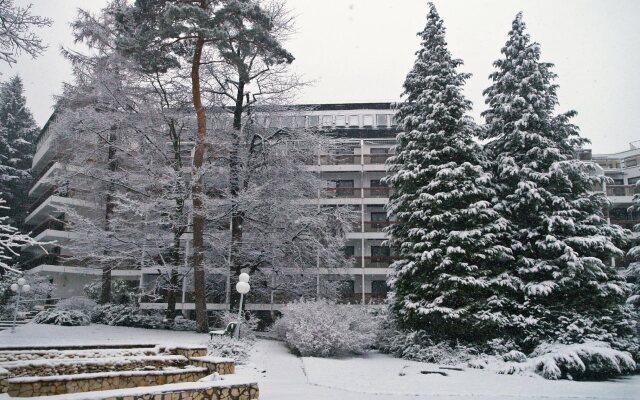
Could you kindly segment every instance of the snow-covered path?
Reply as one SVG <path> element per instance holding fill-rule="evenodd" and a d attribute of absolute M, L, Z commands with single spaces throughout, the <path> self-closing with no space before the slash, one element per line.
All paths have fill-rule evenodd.
<path fill-rule="evenodd" d="M 548 381 L 538 377 L 506 376 L 478 370 L 456 371 L 444 370 L 449 376 L 420 374 L 424 370 L 439 370 L 436 365 L 412 362 L 374 353 L 368 356 L 339 359 L 299 358 L 290 354 L 281 342 L 261 340 L 257 343 L 250 365 L 238 367 L 238 373 L 254 376 L 259 383 L 262 400 L 292 399 L 321 400 L 339 399 L 348 400 L 370 400 L 466 398 L 477 400 L 501 400 L 522 398 L 529 400 L 602 399 L 637 400 L 640 396 L 640 375 L 612 382 L 588 382 Z"/>
<path fill-rule="evenodd" d="M 270 340 L 257 340 L 249 365 L 238 366 L 236 373 L 238 378 L 247 378 L 258 381 L 262 400 L 410 400 L 437 399 L 510 400 L 514 399 L 537 400 L 595 399 L 602 400 L 640 400 L 640 375 L 607 382 L 548 381 L 538 377 L 506 376 L 478 370 L 455 371 L 439 369 L 437 365 L 406 361 L 375 353 L 364 356 L 339 359 L 299 358 L 289 353 L 282 343 Z M 15 335 L 5 331 L 0 332 L 0 346 L 130 343 L 175 344 L 191 345 L 206 344 L 209 335 L 190 332 L 179 332 L 93 325 L 82 327 L 66 327 L 47 325 L 28 324 L 17 328 Z M 425 375 L 420 371 L 445 371 L 447 376 L 432 374 Z M 7 394 L 0 394 L 0 400 L 8 399 Z"/>

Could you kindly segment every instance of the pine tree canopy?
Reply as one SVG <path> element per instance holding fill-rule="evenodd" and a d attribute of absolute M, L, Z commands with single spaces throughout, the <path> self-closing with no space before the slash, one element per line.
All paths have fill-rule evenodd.
<path fill-rule="evenodd" d="M 15 76 L 0 85 L 0 196 L 6 200 L 8 209 L 3 209 L 1 214 L 9 217 L 9 222 L 19 226 L 24 216 L 27 200 L 28 187 L 31 179 L 30 170 L 33 156 L 35 152 L 35 140 L 38 134 L 38 128 L 27 106 L 21 77 Z"/>
<path fill-rule="evenodd" d="M 576 159 L 576 150 L 588 141 L 579 136 L 577 127 L 569 122 L 575 111 L 555 115 L 554 110 L 558 102 L 556 76 L 551 70 L 552 64 L 540 62 L 540 46 L 530 41 L 520 12 L 514 20 L 508 39 L 502 50 L 503 58 L 494 63 L 496 70 L 489 76 L 493 83 L 484 93 L 488 109 L 482 113 L 486 120 L 483 138 L 488 140 L 486 148 L 492 162 L 498 198 L 497 210 L 514 225 L 508 243 L 516 257 L 515 274 L 522 282 L 520 302 L 523 306 L 523 341 L 533 343 L 540 339 L 552 337 L 556 340 L 564 340 L 557 334 L 562 331 L 566 340 L 583 340 L 588 337 L 603 339 L 612 333 L 615 318 L 620 316 L 620 306 L 629 288 L 611 265 L 611 258 L 623 254 L 617 246 L 622 243 L 624 232 L 620 227 L 609 225 L 602 215 L 608 204 L 603 193 L 593 193 L 593 185 L 605 179 L 595 176 L 595 166 Z"/>
<path fill-rule="evenodd" d="M 408 74 L 404 84 L 404 101 L 397 115 L 404 129 L 397 137 L 396 156 L 389 160 L 391 175 L 388 179 L 395 189 L 387 210 L 398 222 L 388 229 L 391 245 L 398 253 L 400 259 L 393 264 L 389 283 L 394 294 L 392 308 L 405 328 L 428 329 L 431 333 L 444 339 L 481 338 L 494 335 L 498 329 L 508 323 L 509 316 L 503 304 L 510 302 L 504 295 L 519 286 L 504 270 L 505 262 L 511 259 L 510 250 L 500 245 L 498 239 L 507 229 L 508 224 L 492 207 L 491 200 L 495 195 L 491 185 L 491 176 L 481 167 L 484 161 L 480 146 L 473 140 L 477 127 L 466 114 L 472 105 L 463 95 L 463 85 L 470 75 L 455 71 L 463 62 L 452 57 L 447 48 L 443 22 L 431 3 L 426 26 L 420 34 L 422 41 L 413 69 Z"/>

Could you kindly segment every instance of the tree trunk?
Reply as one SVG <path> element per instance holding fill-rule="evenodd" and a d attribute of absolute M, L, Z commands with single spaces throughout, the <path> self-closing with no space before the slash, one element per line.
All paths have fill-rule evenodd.
<path fill-rule="evenodd" d="M 196 321 L 196 331 L 201 332 L 208 332 L 208 323 L 206 305 L 204 256 L 203 251 L 204 218 L 202 206 L 203 181 L 201 171 L 203 163 L 207 130 L 206 123 L 206 113 L 201 99 L 199 70 L 204 41 L 203 34 L 199 34 L 195 46 L 191 69 L 191 75 L 193 103 L 197 117 L 197 137 L 194 155 L 192 171 L 193 233 L 194 290 Z"/>
<path fill-rule="evenodd" d="M 111 303 L 112 299 L 112 292 L 111 288 L 112 284 L 112 265 L 102 265 L 102 272 L 100 304 L 104 304 Z M 116 147 L 111 144 L 116 141 L 116 135 L 115 131 L 117 128 L 114 124 L 111 128 L 108 138 L 108 161 L 107 166 L 110 172 L 114 172 L 117 170 Z M 113 184 L 111 182 L 107 188 L 107 193 L 105 201 L 105 231 L 108 232 L 111 230 L 111 218 L 114 211 L 115 205 L 112 194 L 115 189 Z M 109 251 L 105 250 L 105 254 Z"/>
<path fill-rule="evenodd" d="M 169 283 L 169 289 L 167 295 L 167 305 L 166 318 L 171 321 L 175 320 L 176 312 L 176 306 L 179 288 L 178 287 L 179 279 L 179 275 L 177 270 L 175 267 L 171 269 Z"/>
<path fill-rule="evenodd" d="M 231 216 L 231 248 L 229 257 L 230 267 L 230 281 L 231 285 L 230 296 L 230 310 L 237 310 L 239 306 L 240 296 L 234 288 L 242 269 L 240 254 L 242 245 L 244 214 L 238 207 L 237 198 L 240 192 L 240 181 L 241 161 L 238 157 L 241 136 L 243 103 L 244 99 L 244 83 L 241 79 L 238 86 L 234 108 L 233 128 L 235 132 L 233 146 L 230 153 L 230 174 Z"/>

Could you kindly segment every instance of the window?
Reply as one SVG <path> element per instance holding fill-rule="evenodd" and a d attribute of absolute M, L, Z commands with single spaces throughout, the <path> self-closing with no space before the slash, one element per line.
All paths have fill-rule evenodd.
<path fill-rule="evenodd" d="M 331 115 L 324 115 L 326 116 L 322 116 L 322 126 L 325 127 L 330 126 L 332 125 L 332 121 L 333 119 Z"/>
<path fill-rule="evenodd" d="M 350 127 L 359 127 L 359 116 L 357 115 L 350 115 L 348 121 Z"/>
<path fill-rule="evenodd" d="M 315 115 L 313 115 L 308 117 L 309 123 L 309 127 L 315 127 L 319 125 L 319 116 Z"/>
<path fill-rule="evenodd" d="M 304 116 L 296 116 L 295 119 L 296 127 L 300 128 L 304 128 L 306 125 L 306 117 Z"/>
<path fill-rule="evenodd" d="M 354 180 L 335 180 L 336 187 L 335 191 L 337 197 L 354 197 Z"/>
<path fill-rule="evenodd" d="M 363 126 L 368 127 L 372 127 L 373 125 L 373 116 L 371 115 L 364 115 L 363 118 Z"/>
<path fill-rule="evenodd" d="M 344 249 L 344 254 L 346 258 L 351 258 L 355 256 L 355 247 L 353 246 L 345 246 Z"/>
<path fill-rule="evenodd" d="M 375 164 L 384 164 L 385 162 L 389 157 L 389 148 L 371 148 L 369 157 L 370 163 Z"/>
<path fill-rule="evenodd" d="M 371 292 L 377 294 L 386 294 L 388 291 L 388 287 L 385 280 L 373 280 L 371 283 Z"/>
<path fill-rule="evenodd" d="M 395 114 L 393 115 L 391 115 L 391 126 L 393 126 L 394 127 L 398 125 L 398 120 Z"/>
<path fill-rule="evenodd" d="M 629 159 L 625 160 L 625 165 L 627 168 L 632 167 L 636 167 L 638 164 L 638 162 L 636 158 L 632 158 L 634 159 Z"/>
<path fill-rule="evenodd" d="M 346 125 L 345 116 L 343 115 L 336 115 L 335 125 L 338 126 L 342 127 Z"/>
<path fill-rule="evenodd" d="M 371 246 L 371 254 L 372 258 L 385 258 L 390 257 L 390 248 L 386 246 Z"/>
<path fill-rule="evenodd" d="M 377 114 L 376 117 L 376 125 L 381 128 L 386 128 L 388 124 L 387 119 L 387 114 Z"/>
<path fill-rule="evenodd" d="M 385 212 L 371 212 L 371 221 L 376 221 L 378 222 L 383 221 L 387 221 L 387 213 Z"/>
<path fill-rule="evenodd" d="M 387 221 L 388 221 L 386 212 L 371 212 L 370 216 L 371 220 L 371 228 L 375 231 L 380 231 L 387 226 Z"/>
<path fill-rule="evenodd" d="M 635 184 L 640 180 L 640 176 L 636 177 L 634 177 L 628 178 L 628 184 L 630 185 Z"/>

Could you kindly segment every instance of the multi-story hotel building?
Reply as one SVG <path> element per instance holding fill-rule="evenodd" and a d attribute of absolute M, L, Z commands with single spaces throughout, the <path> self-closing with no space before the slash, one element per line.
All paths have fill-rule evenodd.
<path fill-rule="evenodd" d="M 332 138 L 331 148 L 322 154 L 316 154 L 306 167 L 315 172 L 328 183 L 324 193 L 319 193 L 317 201 L 320 206 L 344 205 L 359 212 L 353 231 L 348 234 L 344 252 L 353 260 L 349 268 L 342 268 L 339 272 L 324 268 L 320 265 L 308 266 L 309 274 L 340 280 L 343 284 L 343 302 L 368 304 L 380 302 L 386 295 L 386 271 L 393 259 L 390 249 L 383 245 L 385 237 L 383 230 L 389 223 L 384 208 L 391 190 L 380 181 L 385 175 L 385 162 L 390 155 L 397 131 L 392 105 L 388 103 L 358 103 L 354 104 L 327 104 L 298 106 L 296 112 L 283 112 L 269 119 L 270 126 L 283 127 L 312 128 Z M 49 254 L 36 247 L 29 248 L 32 258 L 21 266 L 29 273 L 47 274 L 53 281 L 57 289 L 53 296 L 63 298 L 81 294 L 85 285 L 100 278 L 101 270 L 87 265 L 70 265 L 64 261 L 70 255 L 68 245 L 76 233 L 65 229 L 64 217 L 59 210 L 61 203 L 89 210 L 98 203 L 92 195 L 72 186 L 63 192 L 53 187 L 48 177 L 61 167 L 55 143 L 56 139 L 49 132 L 47 123 L 37 141 L 37 151 L 33 160 L 34 183 L 29 194 L 32 201 L 26 221 L 32 228 L 33 235 L 39 241 L 56 243 L 47 246 Z M 113 278 L 130 281 L 133 286 L 151 287 L 159 275 L 158 269 L 135 266 L 130 269 L 113 269 Z M 208 302 L 208 310 L 228 309 L 227 296 L 213 296 Z M 167 305 L 162 297 L 147 301 L 141 297 L 141 308 L 164 309 Z M 189 310 L 194 308 L 189 287 L 185 287 L 178 309 Z M 246 308 L 256 310 L 272 309 L 272 304 L 249 303 Z M 189 234 L 184 237 L 185 247 L 189 247 Z"/>
<path fill-rule="evenodd" d="M 283 127 L 312 128 L 332 138 L 333 145 L 328 151 L 314 156 L 306 167 L 320 175 L 327 183 L 325 193 L 318 194 L 317 203 L 322 206 L 344 205 L 358 211 L 359 217 L 345 244 L 345 253 L 352 261 L 350 267 L 337 271 L 324 268 L 320 265 L 308 266 L 309 274 L 342 281 L 345 287 L 342 300 L 349 303 L 370 304 L 378 303 L 387 296 L 386 279 L 387 269 L 394 257 L 389 248 L 384 245 L 385 235 L 382 230 L 390 224 L 384 208 L 392 189 L 384 185 L 381 180 L 385 175 L 385 162 L 391 154 L 398 130 L 394 118 L 394 109 L 390 103 L 356 103 L 352 104 L 328 104 L 299 106 L 296 112 L 283 113 L 270 118 L 270 126 Z M 34 238 L 42 242 L 56 241 L 48 247 L 48 255 L 35 247 L 29 248 L 32 258 L 21 266 L 30 274 L 47 274 L 56 285 L 54 297 L 63 298 L 82 294 L 85 285 L 100 278 L 101 270 L 87 265 L 68 265 L 64 258 L 69 255 L 68 242 L 74 240 L 74 232 L 66 230 L 58 205 L 65 204 L 89 210 L 97 204 L 90 193 L 72 187 L 63 192 L 55 189 L 47 178 L 61 166 L 55 144 L 56 138 L 51 136 L 46 124 L 37 142 L 37 151 L 33 160 L 34 183 L 29 194 L 32 200 L 26 222 L 32 226 Z M 613 182 L 600 189 L 605 191 L 613 204 L 607 212 L 611 222 L 630 228 L 640 221 L 639 216 L 626 212 L 637 190 L 635 185 L 640 179 L 640 149 L 632 143 L 630 150 L 612 154 L 591 154 L 590 150 L 580 151 L 580 159 L 596 163 Z M 159 275 L 158 269 L 139 265 L 128 269 L 115 269 L 112 273 L 114 279 L 126 280 L 134 287 L 151 288 Z M 228 309 L 229 281 L 225 287 L 217 290 L 227 294 L 212 296 L 208 301 L 208 310 Z M 140 306 L 147 309 L 166 309 L 166 299 L 160 296 L 150 300 L 142 296 Z M 189 285 L 185 284 L 178 308 L 185 311 L 194 309 Z M 275 307 L 262 300 L 247 303 L 247 310 L 269 310 Z M 190 235 L 184 237 L 185 248 L 189 247 Z"/>

